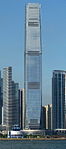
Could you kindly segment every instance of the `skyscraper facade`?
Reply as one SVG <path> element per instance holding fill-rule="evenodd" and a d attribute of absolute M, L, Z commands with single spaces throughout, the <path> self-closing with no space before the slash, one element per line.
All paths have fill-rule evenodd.
<path fill-rule="evenodd" d="M 46 110 L 45 106 L 42 106 L 42 129 L 46 129 Z"/>
<path fill-rule="evenodd" d="M 12 67 L 7 67 L 3 69 L 3 125 L 6 125 L 9 130 L 13 125 L 17 124 L 18 126 L 19 124 L 19 103 L 18 98 L 19 100 L 18 95 L 18 85 L 12 81 Z"/>
<path fill-rule="evenodd" d="M 53 70 L 52 85 L 52 125 L 53 129 L 60 128 L 61 129 L 66 128 L 66 71 L 56 70 L 54 72 Z"/>
<path fill-rule="evenodd" d="M 12 117 L 13 115 L 12 120 L 12 125 L 19 125 L 20 127 L 20 106 L 19 93 L 19 84 L 14 82 L 13 80 L 12 83 L 12 100 L 13 98 L 12 105 L 12 113 L 13 113 Z"/>
<path fill-rule="evenodd" d="M 52 127 L 52 106 L 53 105 L 49 104 L 45 106 L 44 106 L 46 110 L 46 129 L 51 129 Z"/>
<path fill-rule="evenodd" d="M 2 124 L 2 112 L 3 100 L 3 89 L 2 91 L 3 83 L 3 79 L 1 77 L 1 70 L 0 73 L 0 124 Z"/>
<path fill-rule="evenodd" d="M 42 58 L 41 41 L 41 22 L 40 9 L 40 5 L 37 3 L 29 3 L 28 5 L 27 3 L 26 10 L 25 27 L 25 45 L 24 58 L 25 70 L 24 72 L 25 78 L 24 82 L 25 86 L 25 109 L 25 129 L 40 129 L 41 118 L 41 114 L 42 98 Z"/>
<path fill-rule="evenodd" d="M 24 87 L 23 89 L 19 89 L 19 93 L 20 105 L 20 128 L 23 129 L 24 129 Z"/>

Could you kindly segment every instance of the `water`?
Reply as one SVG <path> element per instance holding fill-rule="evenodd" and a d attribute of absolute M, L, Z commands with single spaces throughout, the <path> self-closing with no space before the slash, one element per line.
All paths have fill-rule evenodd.
<path fill-rule="evenodd" d="M 30 141 L 27 140 L 27 141 L 22 140 L 24 141 L 0 141 L 0 149 L 65 149 L 66 147 L 66 140 L 58 141 L 60 140 L 52 141 L 43 141 L 45 140 L 41 141 L 36 141 L 38 140 L 34 141 L 36 140 Z"/>

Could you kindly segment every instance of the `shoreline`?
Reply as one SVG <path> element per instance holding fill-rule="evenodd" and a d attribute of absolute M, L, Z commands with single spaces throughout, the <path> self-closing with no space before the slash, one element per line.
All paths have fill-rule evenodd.
<path fill-rule="evenodd" d="M 33 141 L 31 140 L 39 141 L 48 140 L 46 141 L 57 140 L 66 140 L 66 138 L 62 137 L 60 138 L 0 138 L 0 141 L 3 141 L 1 140 L 6 141 L 13 141 L 11 140 L 16 141 Z"/>

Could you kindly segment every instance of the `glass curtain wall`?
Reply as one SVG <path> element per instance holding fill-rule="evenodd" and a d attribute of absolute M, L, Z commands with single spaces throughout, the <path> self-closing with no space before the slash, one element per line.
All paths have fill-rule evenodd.
<path fill-rule="evenodd" d="M 26 7 L 26 12 L 25 29 L 25 50 L 24 55 L 25 65 L 25 69 L 24 73 L 25 77 L 24 83 L 25 83 L 25 114 L 25 129 L 38 129 L 42 126 L 40 126 L 41 120 L 41 113 L 42 97 L 42 66 L 42 58 L 41 53 L 42 55 L 41 46 L 41 38 L 40 23 L 40 5 L 35 3 L 36 4 L 33 4 L 29 3 Z"/>

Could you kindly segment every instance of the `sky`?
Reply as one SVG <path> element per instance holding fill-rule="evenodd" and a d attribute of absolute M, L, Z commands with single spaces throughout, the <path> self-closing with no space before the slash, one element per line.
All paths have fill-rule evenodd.
<path fill-rule="evenodd" d="M 25 40 L 24 42 L 25 36 L 25 4 L 33 2 L 40 3 L 41 5 L 41 26 L 42 46 L 42 100 L 43 105 L 51 104 L 52 102 L 52 74 L 53 70 L 66 70 L 66 0 L 0 0 L 0 70 L 2 71 L 4 67 L 11 66 L 13 67 L 13 80 L 16 80 L 14 81 L 19 82 L 20 88 L 24 88 L 24 46 Z"/>

